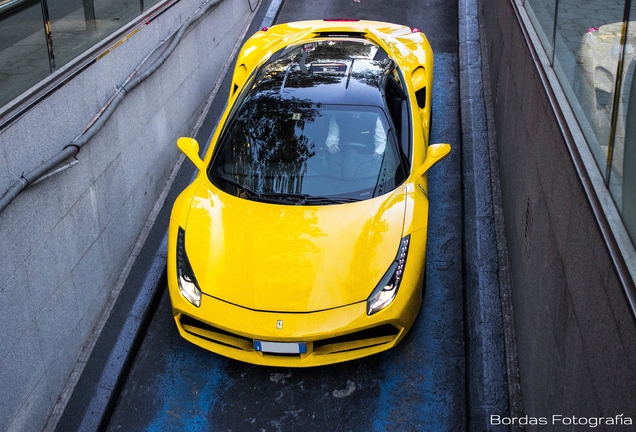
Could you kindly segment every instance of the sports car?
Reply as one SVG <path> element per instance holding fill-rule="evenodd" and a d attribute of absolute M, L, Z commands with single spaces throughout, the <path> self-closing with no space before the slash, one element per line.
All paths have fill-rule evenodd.
<path fill-rule="evenodd" d="M 203 158 L 199 157 L 199 145 L 193 138 L 179 138 L 177 145 L 199 170 L 194 180 L 176 199 L 171 213 L 167 265 L 169 290 L 174 318 L 181 336 L 202 348 L 237 360 L 262 365 L 293 367 L 325 365 L 359 358 L 395 347 L 410 329 L 421 307 L 428 218 L 427 170 L 451 151 L 448 144 L 428 145 L 434 56 L 425 35 L 417 29 L 389 23 L 351 20 L 323 20 L 281 24 L 260 30 L 243 45 L 235 66 L 228 104 Z"/>

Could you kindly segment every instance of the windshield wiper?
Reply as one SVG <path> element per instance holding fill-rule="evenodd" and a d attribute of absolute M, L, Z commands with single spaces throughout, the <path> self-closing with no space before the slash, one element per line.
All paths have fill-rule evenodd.
<path fill-rule="evenodd" d="M 347 197 L 341 197 L 315 196 L 306 194 L 298 193 L 270 192 L 259 192 L 245 186 L 233 179 L 219 175 L 218 178 L 231 184 L 244 192 L 247 197 L 252 200 L 274 203 L 280 203 L 298 205 L 334 204 L 348 203 L 360 201 L 360 199 Z"/>
<path fill-rule="evenodd" d="M 280 201 L 273 199 L 269 197 L 265 194 L 258 192 L 248 187 L 243 185 L 235 180 L 224 176 L 219 175 L 216 177 L 231 184 L 237 188 L 243 191 L 250 200 L 259 201 L 271 202 L 276 203 Z"/>
<path fill-rule="evenodd" d="M 355 198 L 334 196 L 317 196 L 299 193 L 269 192 L 264 192 L 260 195 L 273 199 L 277 198 L 283 200 L 288 200 L 290 204 L 301 205 L 333 204 L 339 204 L 343 203 L 356 202 L 361 200 Z"/>
<path fill-rule="evenodd" d="M 317 204 L 338 204 L 354 202 L 360 201 L 360 199 L 348 197 L 339 197 L 335 196 L 331 197 L 325 196 L 316 196 L 306 195 L 301 202 L 298 203 L 298 205 Z"/>

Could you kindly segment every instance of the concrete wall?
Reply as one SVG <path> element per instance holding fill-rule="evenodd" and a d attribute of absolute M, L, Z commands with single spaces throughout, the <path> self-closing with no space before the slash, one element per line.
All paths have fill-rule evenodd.
<path fill-rule="evenodd" d="M 526 415 L 548 417 L 554 414 L 569 416 L 614 416 L 622 413 L 636 420 L 636 328 L 619 281 L 564 140 L 510 0 L 479 1 L 482 30 L 482 46 L 486 48 L 493 107 L 507 239 L 513 288 L 513 299 L 524 407 Z"/>
<path fill-rule="evenodd" d="M 166 63 L 152 76 L 129 94 L 103 129 L 80 151 L 78 165 L 28 189 L 16 198 L 0 216 L 0 430 L 40 430 L 45 424 L 161 190 L 177 159 L 176 138 L 189 133 L 234 46 L 252 15 L 247 0 L 226 0 L 192 28 Z M 13 181 L 59 151 L 77 135 L 137 63 L 156 45 L 190 16 L 203 0 L 182 0 L 37 106 L 0 134 L 0 193 L 4 193 Z"/>

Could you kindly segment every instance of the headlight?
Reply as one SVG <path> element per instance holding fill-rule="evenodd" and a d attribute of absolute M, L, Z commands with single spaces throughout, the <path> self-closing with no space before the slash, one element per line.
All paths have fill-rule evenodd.
<path fill-rule="evenodd" d="M 371 315 L 381 310 L 390 304 L 396 297 L 403 274 L 408 250 L 410 234 L 402 239 L 400 245 L 396 259 L 391 265 L 377 286 L 367 300 L 367 314 Z"/>
<path fill-rule="evenodd" d="M 177 249 L 177 275 L 179 291 L 190 303 L 199 308 L 201 301 L 201 292 L 187 257 L 185 249 L 185 232 L 180 226 L 178 230 Z"/>

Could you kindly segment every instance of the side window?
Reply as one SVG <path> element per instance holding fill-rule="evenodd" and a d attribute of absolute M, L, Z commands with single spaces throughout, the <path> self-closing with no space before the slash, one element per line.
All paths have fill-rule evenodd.
<path fill-rule="evenodd" d="M 410 160 L 411 149 L 410 128 L 410 124 L 408 114 L 407 98 L 403 88 L 401 77 L 397 69 L 393 69 L 386 81 L 385 96 L 386 104 L 400 144 L 400 148 L 407 160 Z"/>
<path fill-rule="evenodd" d="M 406 99 L 404 93 L 397 82 L 394 80 L 392 75 L 390 75 L 386 82 L 385 97 L 388 110 L 399 136 L 401 133 L 400 129 L 401 123 L 401 107 L 402 101 Z"/>
<path fill-rule="evenodd" d="M 391 76 L 400 88 L 402 90 L 404 90 L 404 87 L 402 81 L 398 72 L 397 69 L 393 69 L 391 73 Z"/>

